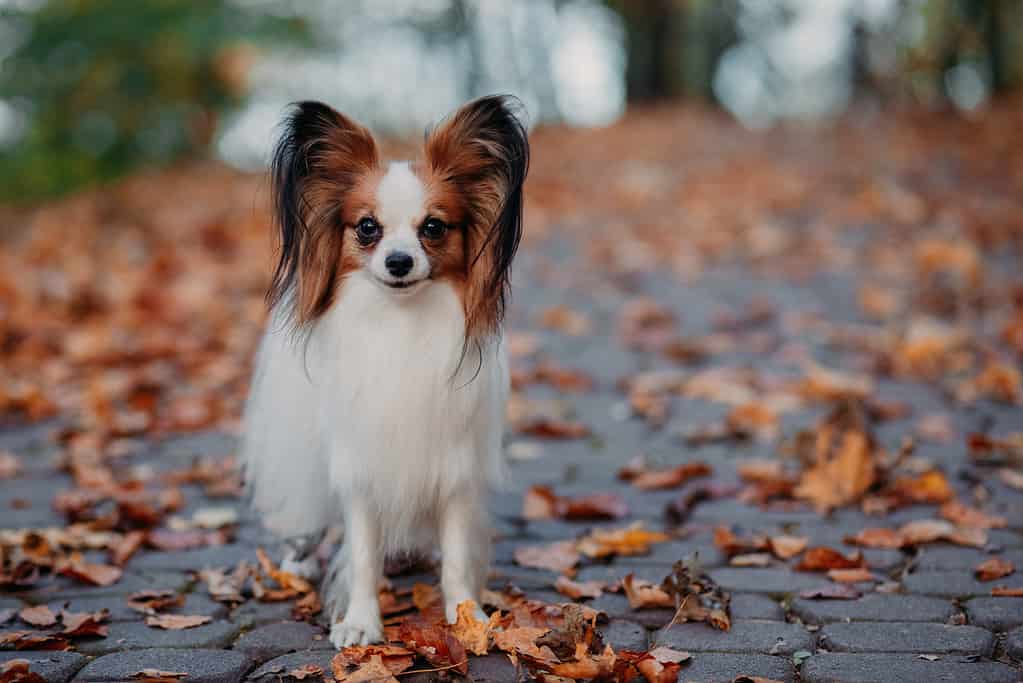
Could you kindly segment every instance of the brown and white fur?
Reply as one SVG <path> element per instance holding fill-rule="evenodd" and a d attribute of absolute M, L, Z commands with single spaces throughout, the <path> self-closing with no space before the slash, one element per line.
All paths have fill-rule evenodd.
<path fill-rule="evenodd" d="M 501 329 L 510 268 L 521 234 L 522 188 L 528 165 L 528 139 L 508 97 L 485 97 L 464 106 L 428 134 L 421 160 L 383 163 L 370 131 L 325 105 L 312 102 L 295 104 L 275 153 L 271 170 L 281 254 L 269 295 L 273 315 L 260 347 L 245 417 L 242 456 L 253 504 L 271 530 L 286 538 L 320 535 L 329 526 L 343 523 L 344 541 L 325 580 L 324 593 L 332 621 L 331 640 L 338 647 L 379 641 L 383 634 L 376 592 L 386 555 L 441 548 L 441 580 L 447 618 L 453 621 L 458 603 L 479 598 L 490 560 L 485 494 L 501 471 L 501 433 L 509 379 Z"/>

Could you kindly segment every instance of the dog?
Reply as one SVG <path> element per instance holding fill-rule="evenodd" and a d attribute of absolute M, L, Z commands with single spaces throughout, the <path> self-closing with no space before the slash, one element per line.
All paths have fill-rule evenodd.
<path fill-rule="evenodd" d="M 268 294 L 270 321 L 259 348 L 244 418 L 241 452 L 251 503 L 269 530 L 286 539 L 307 539 L 304 550 L 296 543 L 282 568 L 311 576 L 317 562 L 301 558 L 328 527 L 342 526 L 344 539 L 324 578 L 323 595 L 335 647 L 380 642 L 383 634 L 377 593 L 386 557 L 441 549 L 441 583 L 447 620 L 454 623 L 460 602 L 479 599 L 489 568 L 490 537 L 486 493 L 503 475 L 501 444 L 509 377 L 502 330 L 512 262 L 522 235 L 523 184 L 528 170 L 529 146 L 517 99 L 490 95 L 466 104 L 427 133 L 421 159 L 383 162 L 370 131 L 322 102 L 293 104 L 272 157 L 271 178 L 279 257 Z"/>

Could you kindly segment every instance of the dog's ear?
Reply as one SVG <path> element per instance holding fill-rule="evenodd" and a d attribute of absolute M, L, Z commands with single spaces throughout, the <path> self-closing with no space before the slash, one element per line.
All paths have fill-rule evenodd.
<path fill-rule="evenodd" d="M 376 143 L 368 130 L 325 104 L 307 101 L 295 104 L 283 122 L 283 131 L 274 151 L 271 167 L 275 219 L 279 233 L 279 257 L 268 294 L 268 301 L 273 306 L 282 302 L 289 307 L 289 320 L 298 327 L 309 322 L 329 309 L 342 278 L 342 241 L 345 237 L 345 205 L 356 188 L 375 173 L 379 164 Z"/>
<path fill-rule="evenodd" d="M 445 191 L 458 196 L 466 207 L 465 236 L 466 281 L 464 295 L 467 337 L 479 341 L 496 332 L 503 318 L 510 273 L 509 269 L 520 240 L 524 182 L 528 169 L 529 149 L 525 128 L 516 113 L 521 107 L 517 99 L 507 96 L 489 96 L 474 101 L 462 107 L 427 135 L 425 155 L 432 181 L 445 186 Z"/>

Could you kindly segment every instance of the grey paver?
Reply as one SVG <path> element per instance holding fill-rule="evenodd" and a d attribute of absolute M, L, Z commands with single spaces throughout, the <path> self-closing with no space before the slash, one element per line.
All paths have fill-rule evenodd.
<path fill-rule="evenodd" d="M 1017 588 L 1023 588 L 1023 576 L 1019 572 L 1015 574 L 993 582 L 982 582 L 976 579 L 971 572 L 963 571 L 920 571 L 908 575 L 903 579 L 903 584 L 908 592 L 921 594 L 959 598 L 990 595 L 993 586 L 1002 585 Z"/>
<path fill-rule="evenodd" d="M 1005 631 L 1023 625 L 1023 597 L 979 597 L 967 601 L 964 606 L 970 623 L 990 630 Z"/>
<path fill-rule="evenodd" d="M 704 652 L 692 654 L 692 659 L 683 666 L 678 677 L 679 682 L 708 683 L 731 683 L 739 675 L 758 676 L 787 683 L 794 680 L 794 667 L 789 657 L 749 654 L 731 654 Z"/>
<path fill-rule="evenodd" d="M 615 619 L 607 624 L 598 628 L 605 642 L 613 647 L 615 651 L 626 650 L 638 652 L 646 651 L 648 642 L 646 629 L 638 623 Z"/>
<path fill-rule="evenodd" d="M 798 598 L 792 601 L 791 610 L 806 623 L 819 624 L 844 621 L 891 621 L 914 622 L 935 622 L 944 623 L 956 613 L 953 603 L 947 599 L 913 595 L 868 593 L 855 600 L 813 600 Z"/>
<path fill-rule="evenodd" d="M 286 674 L 304 665 L 311 664 L 318 666 L 325 672 L 331 672 L 331 661 L 336 653 L 331 650 L 311 650 L 282 655 L 264 663 L 248 674 L 247 678 L 251 680 L 276 683 L 280 681 L 287 681 L 300 680 Z"/>
<path fill-rule="evenodd" d="M 220 546 L 216 546 L 172 552 L 144 552 L 132 558 L 128 565 L 130 570 L 175 570 L 179 571 L 196 570 L 207 568 L 234 568 L 241 560 L 255 561 L 255 548 L 249 545 L 227 544 Z"/>
<path fill-rule="evenodd" d="M 814 637 L 799 625 L 773 621 L 743 620 L 733 620 L 729 631 L 719 631 L 701 623 L 688 623 L 675 625 L 657 634 L 657 642 L 680 650 L 718 652 L 742 652 L 778 655 L 788 655 L 800 650 L 813 649 Z"/>
<path fill-rule="evenodd" d="M 82 640 L 78 643 L 78 650 L 85 654 L 96 655 L 131 649 L 160 648 L 223 648 L 228 646 L 238 634 L 239 629 L 237 625 L 226 621 L 216 621 L 195 627 L 177 630 L 169 630 L 151 627 L 139 622 L 119 622 L 110 624 L 109 633 L 106 638 Z"/>
<path fill-rule="evenodd" d="M 481 657 L 469 657 L 469 678 L 475 683 L 504 683 L 517 680 L 516 669 L 505 654 L 491 654 Z"/>
<path fill-rule="evenodd" d="M 245 653 L 258 663 L 274 658 L 287 653 L 302 650 L 333 648 L 323 630 L 303 622 L 290 621 L 264 625 L 242 635 L 234 644 L 234 649 Z"/>
<path fill-rule="evenodd" d="M 977 627 L 915 622 L 852 622 L 827 624 L 820 631 L 820 646 L 833 651 L 850 652 L 883 652 L 944 653 L 990 656 L 994 645 L 994 637 L 990 632 Z"/>
<path fill-rule="evenodd" d="M 75 683 L 107 683 L 136 681 L 135 674 L 144 669 L 157 669 L 163 671 L 187 673 L 187 683 L 236 683 L 242 680 L 251 666 L 250 660 L 243 653 L 225 650 L 195 648 L 186 650 L 180 649 L 147 649 L 120 651 L 97 658 L 85 666 L 75 679 Z"/>
<path fill-rule="evenodd" d="M 674 614 L 674 609 L 657 608 L 633 610 L 629 605 L 625 595 L 605 593 L 589 603 L 590 607 L 605 613 L 612 618 L 619 618 L 638 623 L 647 628 L 655 629 L 665 626 L 672 618 Z"/>
<path fill-rule="evenodd" d="M 64 608 L 72 612 L 94 612 L 104 609 L 109 610 L 109 622 L 143 620 L 144 615 L 128 606 L 128 596 L 98 596 L 96 597 L 79 597 L 62 600 L 51 601 L 47 603 L 54 612 Z M 191 593 L 185 596 L 183 605 L 162 611 L 161 613 L 208 616 L 218 619 L 226 617 L 229 609 L 223 604 L 213 601 L 203 595 Z"/>
<path fill-rule="evenodd" d="M 231 614 L 230 619 L 240 627 L 246 629 L 251 629 L 266 624 L 284 621 L 291 619 L 294 606 L 294 601 L 265 603 L 254 600 L 249 600 L 235 608 Z"/>
<path fill-rule="evenodd" d="M 807 683 L 890 683 L 898 681 L 940 683 L 1016 683 L 1020 676 L 1020 671 L 1001 663 L 986 661 L 971 662 L 957 656 L 941 656 L 935 661 L 929 661 L 912 654 L 878 654 L 819 653 L 805 660 L 800 669 L 802 682 Z"/>
<path fill-rule="evenodd" d="M 980 549 L 947 545 L 924 546 L 915 562 L 916 567 L 920 570 L 948 570 L 959 569 L 971 571 L 980 563 L 993 557 L 999 557 L 1012 562 L 1018 567 L 1023 565 L 1023 550 L 1017 549 L 1009 549 L 994 553 L 990 553 Z"/>
<path fill-rule="evenodd" d="M 730 616 L 734 619 L 751 619 L 784 621 L 785 616 L 784 610 L 778 603 L 765 595 L 749 593 L 732 593 L 730 607 Z"/>
<path fill-rule="evenodd" d="M 61 577 L 58 581 L 38 588 L 24 594 L 24 598 L 35 603 L 47 603 L 81 597 L 120 596 L 144 590 L 165 589 L 179 592 L 185 589 L 192 580 L 185 572 L 136 572 L 126 571 L 118 581 L 109 586 L 93 586 Z"/>
<path fill-rule="evenodd" d="M 826 587 L 832 583 L 819 575 L 801 572 L 796 572 L 786 568 L 776 568 L 754 569 L 726 567 L 710 570 L 709 574 L 721 587 L 731 591 L 762 593 L 779 595 Z"/>
<path fill-rule="evenodd" d="M 1005 642 L 1005 649 L 1007 654 L 1017 660 L 1023 660 L 1023 627 L 1015 629 L 1007 634 Z"/>
<path fill-rule="evenodd" d="M 12 660 L 21 659 L 29 661 L 29 671 L 40 675 L 49 683 L 66 683 L 86 662 L 86 657 L 73 652 L 25 651 L 11 652 L 0 652 L 0 665 Z"/>

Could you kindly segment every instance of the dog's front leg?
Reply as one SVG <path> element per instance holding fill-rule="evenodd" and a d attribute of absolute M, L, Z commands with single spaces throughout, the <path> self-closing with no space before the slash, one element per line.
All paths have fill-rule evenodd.
<path fill-rule="evenodd" d="M 440 533 L 442 557 L 441 582 L 445 600 L 446 619 L 453 624 L 457 619 L 457 605 L 466 600 L 477 601 L 477 617 L 486 618 L 478 607 L 479 595 L 484 585 L 489 564 L 490 542 L 486 511 L 482 504 L 482 497 L 478 491 L 467 491 L 452 496 L 446 503 L 441 514 Z"/>
<path fill-rule="evenodd" d="M 332 625 L 330 637 L 332 644 L 338 648 L 356 645 L 365 645 L 382 640 L 382 626 L 377 593 L 378 582 L 381 576 L 383 562 L 379 523 L 364 500 L 356 498 L 346 504 L 344 546 L 340 552 L 344 553 L 342 570 L 340 578 L 345 584 L 340 588 L 346 592 L 346 607 L 343 620 Z"/>

